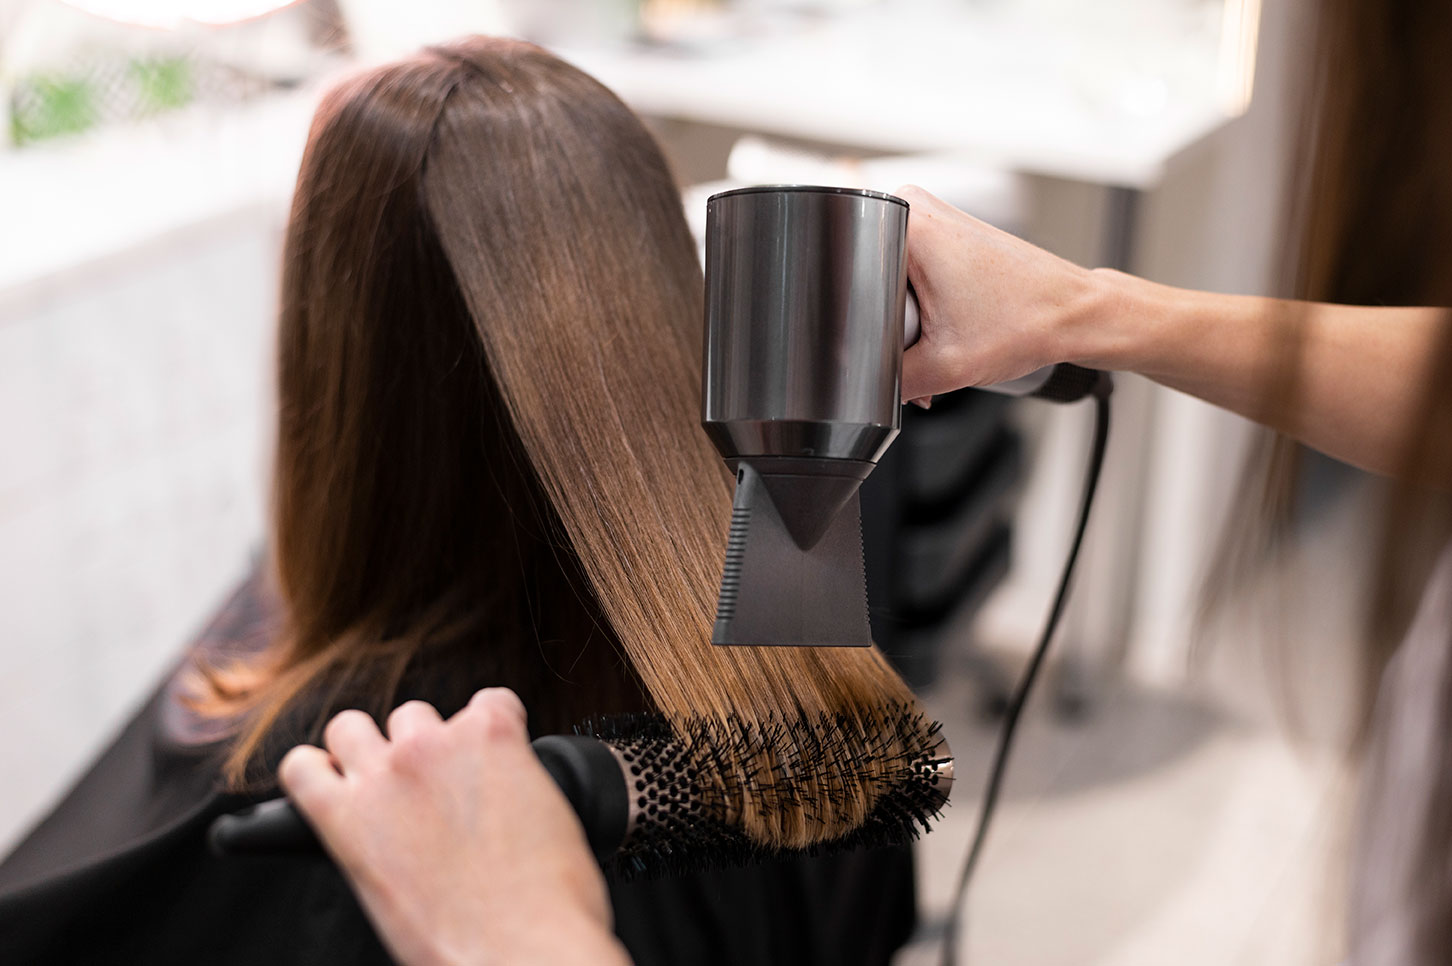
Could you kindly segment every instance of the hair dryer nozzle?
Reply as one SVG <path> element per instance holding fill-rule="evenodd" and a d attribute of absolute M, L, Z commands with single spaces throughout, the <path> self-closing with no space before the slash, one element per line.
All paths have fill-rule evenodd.
<path fill-rule="evenodd" d="M 872 643 L 867 611 L 858 489 L 874 464 L 860 461 L 762 458 L 739 461 L 731 527 L 712 640 L 717 645 L 813 645 L 866 646 Z"/>
<path fill-rule="evenodd" d="M 820 186 L 761 186 L 720 193 L 708 199 L 702 417 L 704 428 L 737 475 L 732 524 L 712 642 L 729 645 L 870 645 L 857 488 L 900 430 L 903 317 L 906 294 L 907 202 L 875 192 Z"/>

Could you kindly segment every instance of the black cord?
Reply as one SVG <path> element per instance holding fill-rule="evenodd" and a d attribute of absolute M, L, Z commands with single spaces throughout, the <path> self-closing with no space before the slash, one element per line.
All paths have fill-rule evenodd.
<path fill-rule="evenodd" d="M 1064 609 L 1097 487 L 1107 445 L 1109 426 L 1109 377 L 1105 374 L 1093 394 L 1095 405 L 1095 424 L 1094 437 L 1080 511 L 1074 536 L 1044 629 L 1027 667 L 1006 709 L 997 748 L 985 789 L 976 833 L 961 870 L 945 929 L 942 960 L 943 966 L 956 966 L 959 926 L 962 919 L 967 889 L 982 851 L 999 796 L 1017 724 L 1042 665 Z"/>

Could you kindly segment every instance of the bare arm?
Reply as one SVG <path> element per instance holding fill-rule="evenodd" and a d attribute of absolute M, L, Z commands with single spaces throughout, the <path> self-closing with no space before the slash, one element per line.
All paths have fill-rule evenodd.
<path fill-rule="evenodd" d="M 1445 309 L 1358 307 L 1203 293 L 1169 288 L 1115 273 L 1100 273 L 1107 292 L 1105 318 L 1097 333 L 1084 326 L 1081 361 L 1103 368 L 1129 369 L 1262 423 L 1337 458 L 1375 472 L 1390 474 L 1401 471 L 1418 427 L 1432 370 L 1449 330 Z"/>
<path fill-rule="evenodd" d="M 909 230 L 909 272 L 922 312 L 923 336 L 904 359 L 904 398 L 915 398 L 964 386 L 1004 381 L 1053 362 L 1072 362 L 1096 368 L 1135 372 L 1272 427 L 1337 458 L 1376 472 L 1397 472 L 1417 430 L 1434 364 L 1449 333 L 1448 313 L 1442 309 L 1354 307 L 1205 293 L 1172 288 L 1108 270 L 1085 270 L 984 224 L 915 189 L 903 189 L 913 209 Z"/>

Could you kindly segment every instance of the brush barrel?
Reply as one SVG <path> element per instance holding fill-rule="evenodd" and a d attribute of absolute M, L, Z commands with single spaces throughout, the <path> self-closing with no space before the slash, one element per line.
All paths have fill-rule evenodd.
<path fill-rule="evenodd" d="M 907 280 L 905 259 L 908 204 L 892 195 L 854 189 L 802 186 L 742 188 L 714 195 L 707 201 L 705 343 L 702 410 L 704 428 L 725 459 L 772 457 L 849 460 L 874 464 L 900 430 L 900 382 Z"/>

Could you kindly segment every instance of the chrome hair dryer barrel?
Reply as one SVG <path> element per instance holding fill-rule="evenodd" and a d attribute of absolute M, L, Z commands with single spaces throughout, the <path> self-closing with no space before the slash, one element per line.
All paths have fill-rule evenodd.
<path fill-rule="evenodd" d="M 857 489 L 900 429 L 900 391 L 907 275 L 905 263 L 908 204 L 889 194 L 851 189 L 801 186 L 739 188 L 710 197 L 707 208 L 705 345 L 702 413 L 704 428 L 736 475 L 735 505 L 712 641 L 732 645 L 870 645 Z"/>

